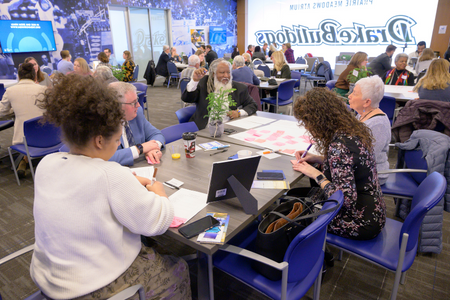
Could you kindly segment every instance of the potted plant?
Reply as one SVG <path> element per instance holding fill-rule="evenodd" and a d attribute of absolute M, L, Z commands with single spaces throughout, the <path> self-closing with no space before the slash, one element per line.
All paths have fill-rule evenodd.
<path fill-rule="evenodd" d="M 224 130 L 223 118 L 224 118 L 229 110 L 229 106 L 235 106 L 236 102 L 232 98 L 231 93 L 237 89 L 232 89 L 224 90 L 221 88 L 218 93 L 214 92 L 211 93 L 207 96 L 208 104 L 207 108 L 208 114 L 203 117 L 209 117 L 208 127 L 209 125 L 210 135 L 213 137 L 219 137 L 223 134 Z"/>
<path fill-rule="evenodd" d="M 355 68 L 353 71 L 348 74 L 347 79 L 349 81 L 350 85 L 348 95 L 352 93 L 354 87 L 356 82 L 363 78 L 369 77 L 372 73 L 369 69 L 371 68 L 363 66 L 360 68 Z"/>
<path fill-rule="evenodd" d="M 125 76 L 125 70 L 122 69 L 122 68 L 115 66 L 113 66 L 112 69 L 113 76 L 120 81 L 123 81 L 123 79 Z"/>

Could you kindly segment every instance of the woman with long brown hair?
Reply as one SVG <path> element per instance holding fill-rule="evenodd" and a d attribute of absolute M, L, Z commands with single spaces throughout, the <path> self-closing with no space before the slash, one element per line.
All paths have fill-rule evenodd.
<path fill-rule="evenodd" d="M 284 55 L 281 51 L 277 51 L 273 53 L 271 57 L 274 64 L 274 67 L 271 73 L 271 75 L 277 77 L 275 78 L 280 78 L 291 79 L 291 71 L 289 66 L 286 62 Z"/>
<path fill-rule="evenodd" d="M 125 59 L 125 61 L 122 66 L 122 69 L 125 70 L 125 75 L 123 81 L 125 82 L 129 82 L 133 81 L 133 76 L 134 72 L 135 64 L 132 59 L 131 54 L 131 52 L 127 50 L 126 49 L 123 53 L 123 59 Z"/>
<path fill-rule="evenodd" d="M 84 58 L 80 57 L 78 57 L 74 62 L 74 71 L 71 73 L 73 73 L 84 76 L 93 75 L 93 73 L 90 69 L 88 64 Z"/>
<path fill-rule="evenodd" d="M 314 88 L 296 101 L 294 107 L 294 115 L 305 127 L 310 133 L 315 144 L 315 150 L 321 155 L 315 155 L 309 152 L 302 158 L 304 151 L 296 151 L 296 157 L 297 161 L 292 168 L 315 180 L 329 198 L 336 190 L 342 190 L 344 194 L 344 203 L 338 214 L 331 222 L 328 230 L 334 234 L 348 238 L 364 240 L 376 237 L 384 226 L 386 219 L 386 209 L 378 179 L 375 159 L 373 149 L 373 139 L 370 129 L 351 114 L 336 94 L 323 88 Z M 316 163 L 323 164 L 323 173 L 311 165 Z"/>
<path fill-rule="evenodd" d="M 343 97 L 349 92 L 350 84 L 350 83 L 347 77 L 355 68 L 359 68 L 364 67 L 367 65 L 368 61 L 367 59 L 368 57 L 367 53 L 363 52 L 356 52 L 352 57 L 347 67 L 340 75 L 337 81 L 336 82 L 334 91 L 338 94 Z"/>
<path fill-rule="evenodd" d="M 196 54 L 200 59 L 200 68 L 204 68 L 207 69 L 209 68 L 208 64 L 205 60 L 205 52 L 203 50 L 199 49 L 195 52 L 195 56 Z"/>
<path fill-rule="evenodd" d="M 35 58 L 33 57 L 27 57 L 24 61 L 24 63 L 29 63 L 33 64 L 33 65 L 36 75 L 35 83 L 48 87 L 52 85 L 52 82 L 50 78 L 47 73 L 41 71 L 39 66 Z"/>

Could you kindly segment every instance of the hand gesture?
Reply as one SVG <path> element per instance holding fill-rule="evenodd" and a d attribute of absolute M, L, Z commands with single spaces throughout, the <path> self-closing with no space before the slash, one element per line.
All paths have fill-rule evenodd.
<path fill-rule="evenodd" d="M 198 69 L 193 72 L 192 79 L 196 82 L 200 81 L 200 79 L 201 79 L 206 75 L 207 71 L 205 68 L 200 68 Z"/>
<path fill-rule="evenodd" d="M 146 152 L 146 156 L 147 160 L 149 160 L 154 164 L 158 164 L 160 163 L 160 159 L 162 156 L 162 152 L 159 150 L 152 150 L 147 153 Z"/>

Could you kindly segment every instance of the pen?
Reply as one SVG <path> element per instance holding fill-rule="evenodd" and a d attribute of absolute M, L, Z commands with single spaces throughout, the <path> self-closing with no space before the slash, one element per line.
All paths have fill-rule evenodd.
<path fill-rule="evenodd" d="M 312 146 L 312 143 L 311 143 L 306 150 L 302 155 L 301 158 L 304 158 Z M 300 161 L 300 159 L 299 159 L 297 163 L 301 162 Z"/>
<path fill-rule="evenodd" d="M 218 147 L 214 147 L 210 149 L 206 149 L 205 151 L 211 151 L 224 149 L 230 147 L 230 145 L 225 145 Z"/>
<path fill-rule="evenodd" d="M 281 150 L 273 150 L 271 151 L 264 151 L 263 154 L 277 153 Z"/>
<path fill-rule="evenodd" d="M 156 180 L 156 176 L 158 169 L 159 168 L 155 168 L 154 171 L 151 185 L 151 187 Z"/>
<path fill-rule="evenodd" d="M 217 152 L 214 153 L 209 155 L 211 156 L 215 155 L 219 153 L 223 153 L 227 151 L 229 149 L 227 149 Z"/>
<path fill-rule="evenodd" d="M 179 187 L 176 186 L 170 183 L 166 182 L 163 183 L 169 186 L 169 187 L 174 188 L 178 190 L 179 190 Z"/>

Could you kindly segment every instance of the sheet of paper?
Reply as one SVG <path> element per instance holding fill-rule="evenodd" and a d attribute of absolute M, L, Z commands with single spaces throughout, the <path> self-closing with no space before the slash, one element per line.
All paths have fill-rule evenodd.
<path fill-rule="evenodd" d="M 133 172 L 138 176 L 147 178 L 151 180 L 153 179 L 154 169 L 153 165 L 148 167 L 144 167 L 136 168 L 129 169 Z"/>
<path fill-rule="evenodd" d="M 169 197 L 170 201 L 174 207 L 174 213 L 175 217 L 185 219 L 185 222 L 189 221 L 193 217 L 201 210 L 207 205 L 207 194 L 194 191 L 182 188 Z"/>
<path fill-rule="evenodd" d="M 181 181 L 174 178 L 170 179 L 172 180 L 166 181 L 166 182 L 177 187 L 180 187 L 185 183 Z"/>
<path fill-rule="evenodd" d="M 267 180 L 260 180 L 262 181 L 255 180 L 252 185 L 252 188 L 259 189 L 289 189 L 289 185 L 286 180 L 277 180 L 273 181 Z"/>
<path fill-rule="evenodd" d="M 239 133 L 230 136 L 230 137 L 264 148 L 280 152 L 291 156 L 295 156 L 295 152 L 299 150 L 306 150 L 311 143 L 312 142 L 309 134 L 304 127 L 298 124 L 298 122 L 283 120 L 278 120 L 278 121 Z M 312 154 L 317 154 L 313 146 L 310 151 Z"/>
<path fill-rule="evenodd" d="M 237 127 L 245 129 L 249 129 L 274 122 L 274 119 L 256 116 L 249 116 L 251 117 L 242 118 L 226 123 L 228 124 Z"/>

